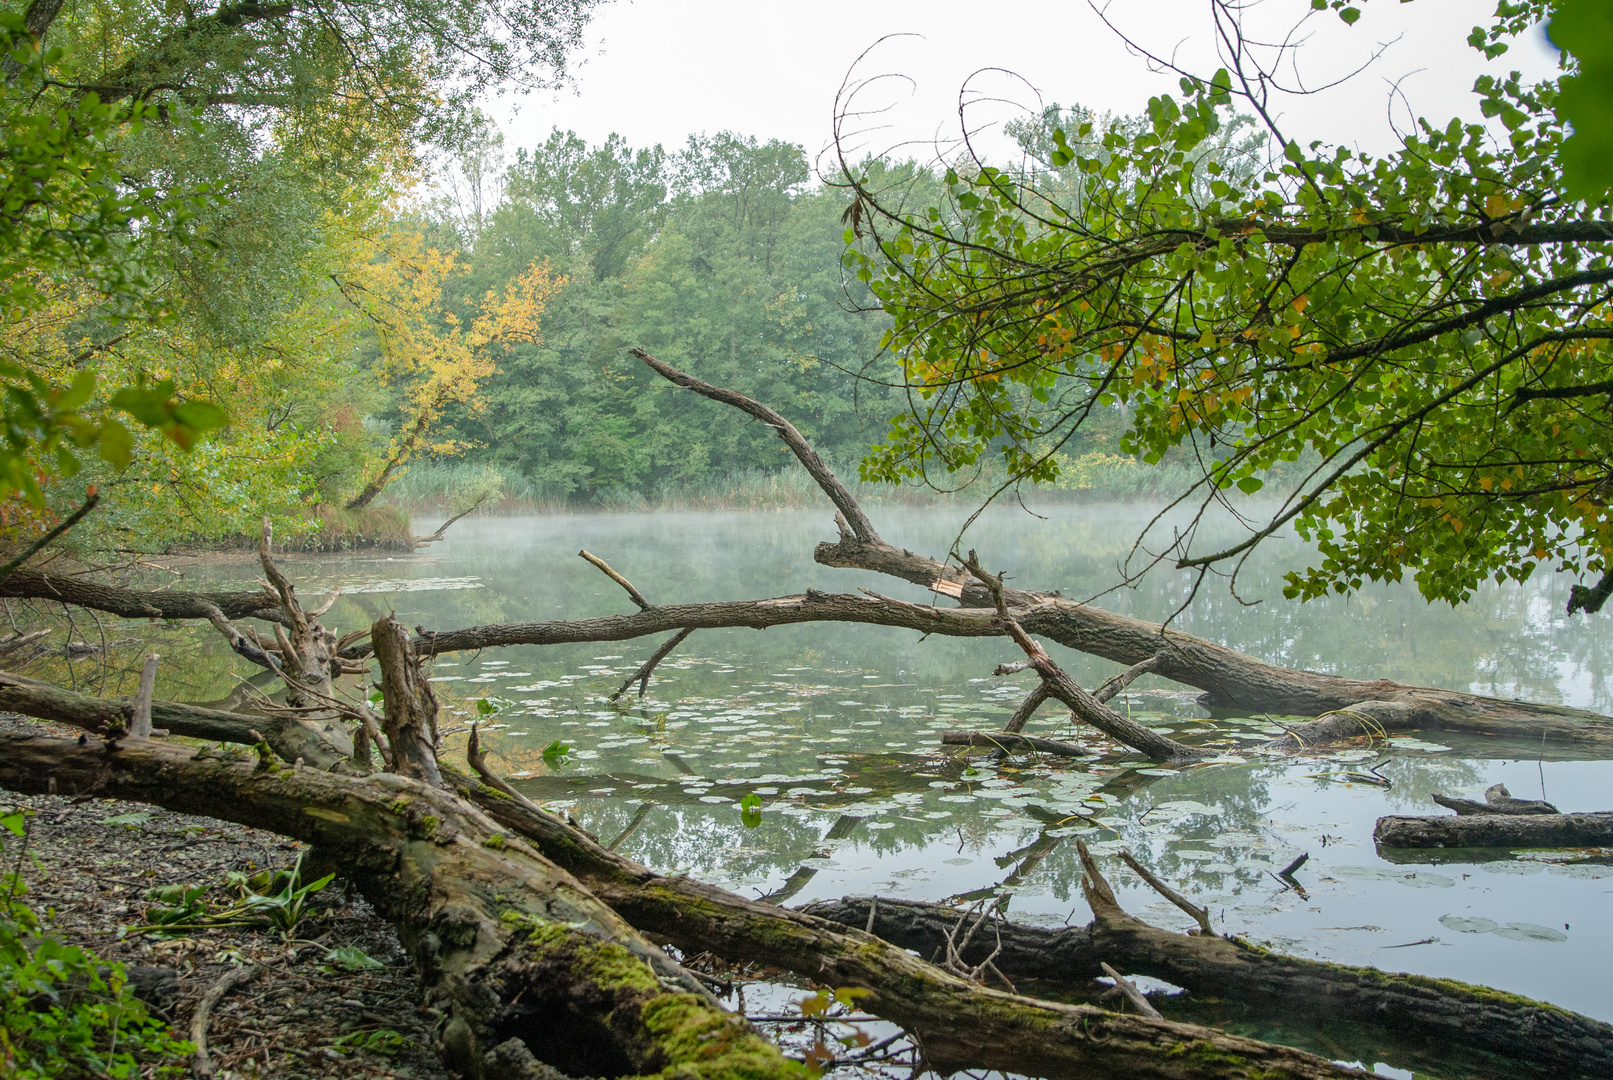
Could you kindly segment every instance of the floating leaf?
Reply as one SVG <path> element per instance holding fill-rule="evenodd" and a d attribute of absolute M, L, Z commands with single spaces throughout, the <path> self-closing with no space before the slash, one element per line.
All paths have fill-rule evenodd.
<path fill-rule="evenodd" d="M 1519 941 L 1543 943 L 1561 943 L 1568 941 L 1568 935 L 1560 930 L 1535 924 L 1514 922 L 1492 932 L 1497 936 Z"/>
<path fill-rule="evenodd" d="M 1447 928 L 1457 932 L 1478 934 L 1495 932 L 1501 925 L 1490 919 L 1481 917 L 1465 917 L 1449 914 L 1440 918 L 1439 922 Z"/>

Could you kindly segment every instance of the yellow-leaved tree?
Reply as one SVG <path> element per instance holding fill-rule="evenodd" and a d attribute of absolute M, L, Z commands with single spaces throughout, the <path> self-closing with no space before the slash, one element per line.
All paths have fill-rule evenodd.
<path fill-rule="evenodd" d="M 467 271 L 458 253 L 428 247 L 420 233 L 395 228 L 372 240 L 373 258 L 354 265 L 340 283 L 344 293 L 373 332 L 380 354 L 376 369 L 384 382 L 402 392 L 401 421 L 373 476 L 346 505 L 348 511 L 365 508 L 420 450 L 449 455 L 467 447 L 452 440 L 432 440 L 434 428 L 450 404 L 465 404 L 475 412 L 479 387 L 497 370 L 497 361 L 506 349 L 519 344 L 538 344 L 541 315 L 566 280 L 552 273 L 547 263 L 533 264 L 502 291 L 490 290 L 465 319 L 452 308 L 453 282 Z"/>

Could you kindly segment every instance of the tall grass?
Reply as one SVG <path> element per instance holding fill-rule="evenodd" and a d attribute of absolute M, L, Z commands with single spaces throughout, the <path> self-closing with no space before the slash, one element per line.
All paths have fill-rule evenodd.
<path fill-rule="evenodd" d="M 778 510 L 822 507 L 826 498 L 803 468 L 741 469 L 691 482 L 663 480 L 644 487 L 612 485 L 584 495 L 547 492 L 521 474 L 478 463 L 420 461 L 390 485 L 382 498 L 400 510 L 426 514 L 455 514 L 486 495 L 479 513 L 510 514 L 541 512 L 684 510 Z M 1140 459 L 1120 454 L 1091 453 L 1072 458 L 1061 456 L 1061 478 L 1054 484 L 1035 487 L 1035 497 L 1046 502 L 1154 501 L 1181 493 L 1201 477 L 1196 463 L 1180 462 L 1149 465 Z M 958 492 L 943 492 L 915 484 L 899 486 L 858 481 L 855 462 L 829 463 L 858 501 L 867 507 L 922 506 L 978 502 L 998 484 L 988 476 Z"/>

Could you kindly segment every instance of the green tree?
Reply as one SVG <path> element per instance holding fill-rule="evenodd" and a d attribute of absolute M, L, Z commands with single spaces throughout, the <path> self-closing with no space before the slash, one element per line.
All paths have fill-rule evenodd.
<path fill-rule="evenodd" d="M 1121 416 L 1124 449 L 1155 463 L 1171 452 L 1198 463 L 1201 480 L 1177 501 L 1204 512 L 1237 491 L 1258 492 L 1274 466 L 1304 459 L 1303 480 L 1229 548 L 1203 551 L 1189 527 L 1138 548 L 1198 573 L 1232 572 L 1261 540 L 1288 525 L 1318 544 L 1315 565 L 1288 574 L 1287 594 L 1304 598 L 1410 573 L 1426 597 L 1461 602 L 1482 579 L 1525 580 L 1542 564 L 1579 575 L 1613 569 L 1613 448 L 1608 309 L 1613 229 L 1606 201 L 1564 197 L 1564 125 L 1554 111 L 1557 86 L 1483 76 L 1475 88 L 1505 137 L 1479 125 L 1422 123 L 1397 152 L 1379 158 L 1317 143 L 1304 147 L 1271 128 L 1273 157 L 1261 170 L 1232 170 L 1213 152 L 1240 107 L 1262 109 L 1271 76 L 1241 52 L 1241 65 L 1182 82 L 1183 99 L 1152 99 L 1144 125 L 1058 129 L 1049 164 L 1082 173 L 1079 201 L 1042 176 L 986 168 L 948 173 L 946 197 L 920 214 L 894 211 L 847 169 L 858 206 L 847 241 L 863 240 L 847 259 L 896 320 L 889 341 L 914 402 L 863 466 L 866 478 L 948 477 L 995 457 L 1015 482 L 1056 480 L 1062 447 L 1096 417 Z M 1504 5 L 1495 33 L 1504 38 L 1545 14 L 1545 4 Z M 1232 4 L 1215 4 L 1223 28 L 1237 29 Z M 1588 588 L 1575 602 L 1600 604 Z"/>

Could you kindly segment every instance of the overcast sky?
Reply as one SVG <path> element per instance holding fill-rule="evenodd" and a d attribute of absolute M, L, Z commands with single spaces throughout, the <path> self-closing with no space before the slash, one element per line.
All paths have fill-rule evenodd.
<path fill-rule="evenodd" d="M 616 131 L 634 145 L 680 146 L 690 134 L 725 130 L 800 143 L 816 155 L 831 139 L 837 94 L 846 78 L 900 75 L 866 84 L 855 100 L 864 110 L 889 110 L 861 122 L 860 149 L 922 155 L 938 140 L 957 136 L 959 91 L 968 83 L 978 97 L 1003 98 L 966 111 L 989 153 L 1002 154 L 1005 144 L 989 134 L 1002 121 L 1046 100 L 1121 112 L 1137 111 L 1154 94 L 1175 91 L 1176 75 L 1154 73 L 1083 0 L 1025 0 L 1012 4 L 923 0 L 863 0 L 855 4 L 790 5 L 737 0 L 614 0 L 593 21 L 572 90 L 489 101 L 509 148 L 539 144 L 553 127 L 571 128 L 593 143 Z M 1355 69 L 1386 43 L 1382 56 L 1342 87 L 1275 103 L 1284 130 L 1304 140 L 1318 138 L 1379 152 L 1392 148 L 1391 86 L 1397 79 L 1404 98 L 1393 103 L 1393 121 L 1405 127 L 1413 113 L 1443 122 L 1455 115 L 1478 118 L 1469 88 L 1486 63 L 1464 41 L 1471 26 L 1487 22 L 1495 0 L 1375 0 L 1355 27 L 1345 27 L 1333 12 L 1318 14 L 1300 31 L 1299 74 L 1312 87 Z M 1207 0 L 1114 0 L 1106 10 L 1117 27 L 1140 46 L 1208 76 L 1216 67 Z M 1305 0 L 1264 0 L 1249 15 L 1250 35 L 1280 38 L 1309 7 Z M 1539 33 L 1488 67 L 1499 73 L 1516 68 L 1537 76 L 1551 72 L 1556 57 Z"/>

